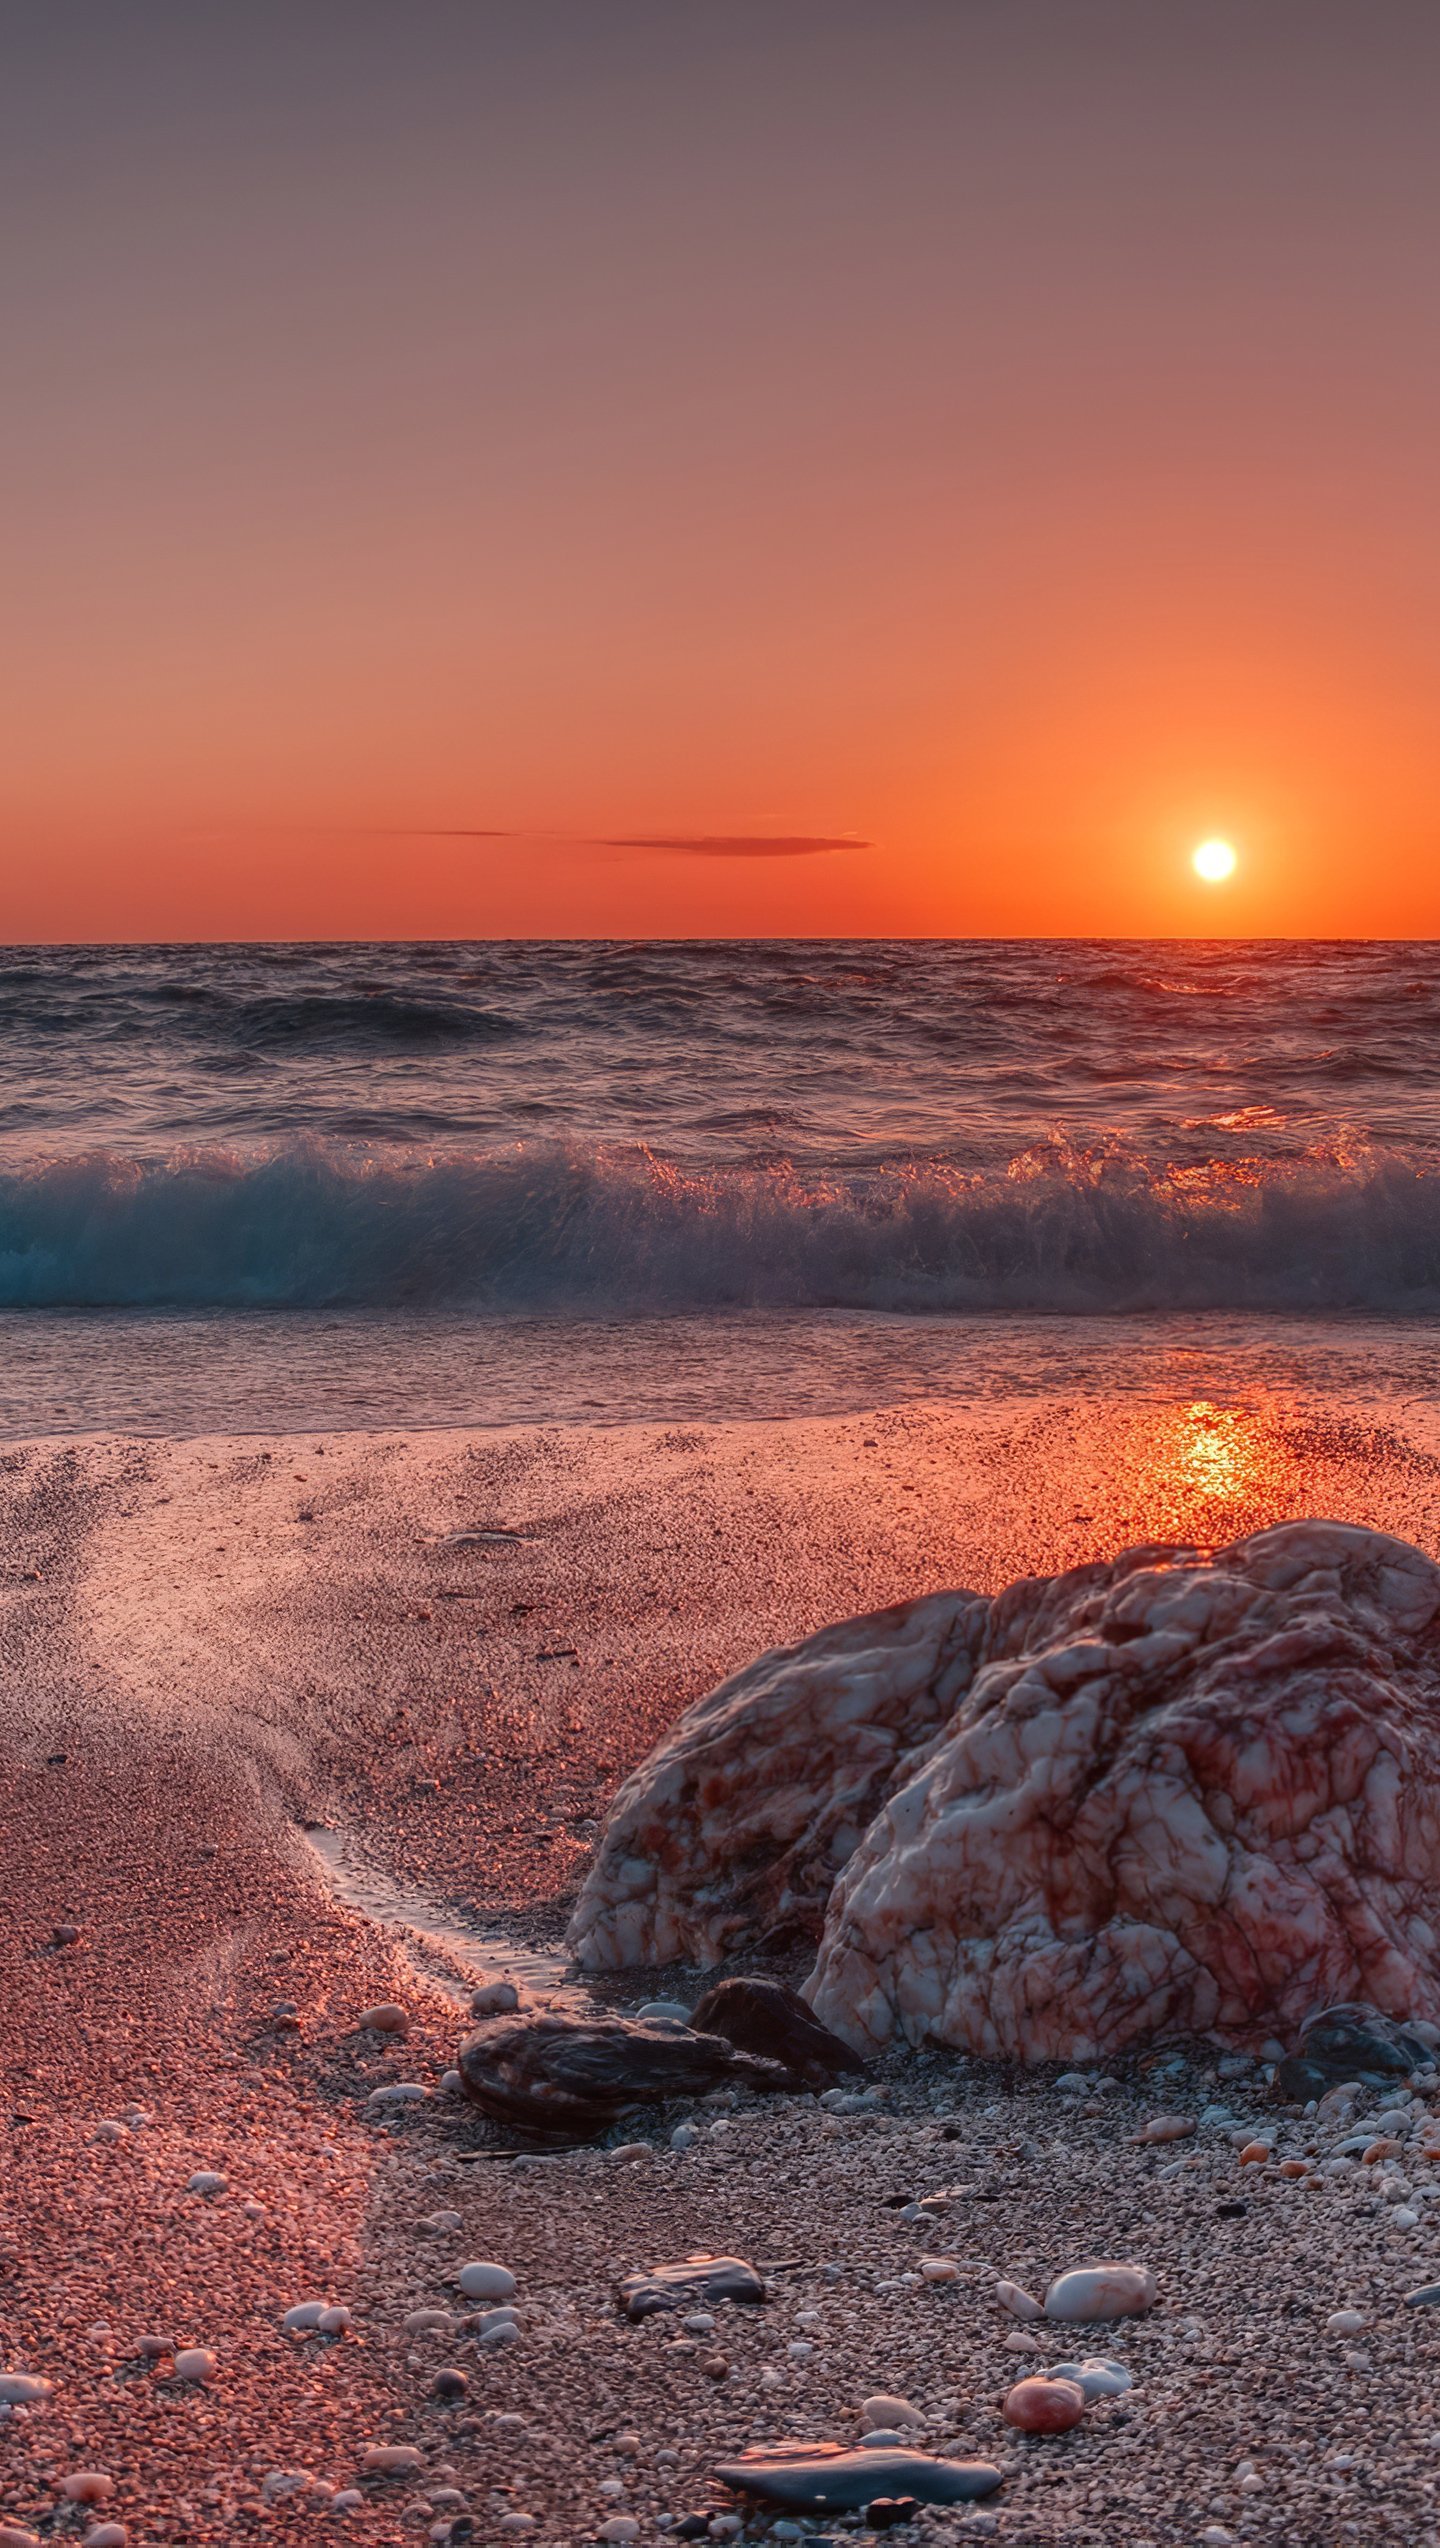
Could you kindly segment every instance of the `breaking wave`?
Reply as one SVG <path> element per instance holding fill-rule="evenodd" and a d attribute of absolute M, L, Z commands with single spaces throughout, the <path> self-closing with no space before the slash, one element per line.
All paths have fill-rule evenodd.
<path fill-rule="evenodd" d="M 781 1165 L 690 1171 L 642 1150 L 518 1145 L 485 1153 L 412 1154 L 298 1142 L 258 1154 L 202 1147 L 151 1158 L 107 1152 L 0 1171 L 0 1306 L 301 1308 L 452 1304 L 508 1312 L 651 1312 L 743 1307 L 1044 1312 L 1231 1309 L 1422 1312 L 1440 1309 L 1440 1170 L 1375 1149 L 1186 1167 L 1156 1164 L 1115 1138 L 1089 1149 L 1059 1139 L 985 1174 L 934 1160 L 829 1175 Z"/>

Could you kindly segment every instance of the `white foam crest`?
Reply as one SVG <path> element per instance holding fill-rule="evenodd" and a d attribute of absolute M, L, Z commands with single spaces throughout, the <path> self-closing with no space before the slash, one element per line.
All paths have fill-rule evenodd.
<path fill-rule="evenodd" d="M 105 1152 L 0 1172 L 0 1306 L 326 1307 L 437 1304 L 541 1312 L 813 1307 L 1014 1312 L 1197 1309 L 1431 1311 L 1440 1306 L 1440 1173 L 1371 1147 L 1179 1168 L 1153 1163 L 1115 1139 L 1088 1149 L 1060 1139 L 983 1175 L 938 1160 L 832 1175 L 784 1166 L 692 1171 L 638 1149 L 518 1145 L 491 1152 L 409 1153 L 300 1142 L 257 1154 L 208 1147 L 152 1158 Z"/>

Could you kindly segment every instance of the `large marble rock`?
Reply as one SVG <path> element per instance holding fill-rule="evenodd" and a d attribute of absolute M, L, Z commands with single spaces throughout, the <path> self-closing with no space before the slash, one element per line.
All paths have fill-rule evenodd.
<path fill-rule="evenodd" d="M 570 1945 L 583 1968 L 610 1969 L 687 1959 L 707 1967 L 743 1949 L 818 1940 L 834 1878 L 885 1801 L 949 1724 L 974 1672 L 975 1635 L 992 1606 L 979 1596 L 961 1593 L 931 1596 L 827 1629 L 797 1647 L 767 1654 L 697 1703 L 618 1793 L 570 1930 Z"/>
<path fill-rule="evenodd" d="M 786 1922 L 819 1924 L 819 1952 L 804 1993 L 822 2022 L 866 2052 L 898 2036 L 1022 2060 L 1098 2058 L 1159 2037 L 1199 2034 L 1250 2048 L 1297 2031 L 1326 2004 L 1358 2000 L 1397 2017 L 1440 2018 L 1440 1569 L 1404 1543 L 1356 1527 L 1313 1522 L 1281 1526 L 1214 1555 L 1150 1547 L 1055 1578 L 1020 1581 L 995 1599 L 946 1594 L 840 1628 L 756 1665 L 699 1705 L 624 1789 L 571 1932 L 581 1961 L 594 1967 L 690 1955 L 711 1962 Z"/>

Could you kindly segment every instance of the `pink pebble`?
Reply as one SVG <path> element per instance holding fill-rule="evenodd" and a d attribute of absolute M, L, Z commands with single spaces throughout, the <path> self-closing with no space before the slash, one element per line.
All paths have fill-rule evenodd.
<path fill-rule="evenodd" d="M 67 2475 L 62 2482 L 61 2493 L 69 2501 L 92 2505 L 108 2501 L 114 2492 L 114 2479 L 107 2474 L 96 2470 L 78 2470 Z"/>
<path fill-rule="evenodd" d="M 1085 2405 L 1084 2392 L 1078 2383 L 1065 2379 L 1053 2379 L 1037 2376 L 1023 2380 L 1010 2390 L 1004 2401 L 1003 2410 L 1006 2421 L 1020 2430 L 1038 2433 L 1057 2433 L 1071 2429 L 1081 2421 Z"/>

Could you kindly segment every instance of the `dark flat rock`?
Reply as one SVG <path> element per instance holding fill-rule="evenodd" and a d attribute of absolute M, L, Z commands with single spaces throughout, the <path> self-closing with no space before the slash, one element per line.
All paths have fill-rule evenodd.
<path fill-rule="evenodd" d="M 729 2256 L 698 2255 L 677 2263 L 640 2270 L 624 2277 L 618 2288 L 622 2302 L 630 2318 L 639 2319 L 657 2312 L 685 2307 L 710 2308 L 724 2302 L 759 2304 L 767 2298 L 764 2282 L 753 2266 L 744 2260 Z"/>
<path fill-rule="evenodd" d="M 841 2511 L 862 2509 L 879 2499 L 913 2498 L 920 2503 L 957 2503 L 977 2500 L 994 2492 L 1002 2482 L 1001 2470 L 987 2462 L 947 2460 L 909 2449 L 864 2451 L 833 2443 L 790 2442 L 755 2447 L 716 2467 L 715 2476 L 731 2489 L 785 2508 Z"/>

